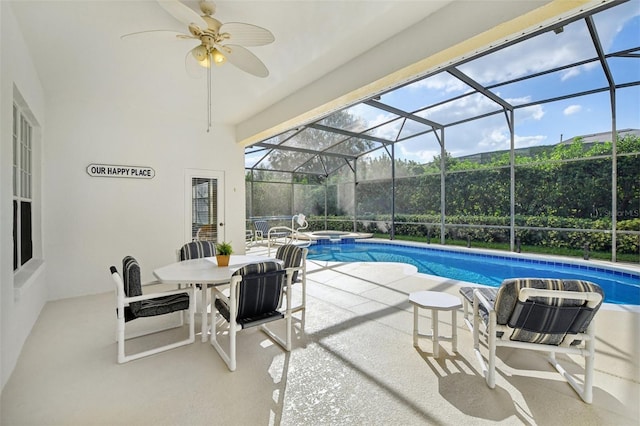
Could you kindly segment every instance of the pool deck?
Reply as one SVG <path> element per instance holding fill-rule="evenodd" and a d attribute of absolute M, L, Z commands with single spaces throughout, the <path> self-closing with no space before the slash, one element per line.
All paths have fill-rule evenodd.
<path fill-rule="evenodd" d="M 543 353 L 503 348 L 498 349 L 496 389 L 487 388 L 473 351 L 472 337 L 458 312 L 458 353 L 452 353 L 449 342 L 441 342 L 439 359 L 432 356 L 431 342 L 421 341 L 418 349 L 412 346 L 412 306 L 407 299 L 411 292 L 422 290 L 441 291 L 457 296 L 460 282 L 418 273 L 413 266 L 395 263 L 348 263 L 308 261 L 307 321 L 305 333 L 295 330 L 292 352 L 286 353 L 255 329 L 244 330 L 238 337 L 238 370 L 232 374 L 209 343 L 199 342 L 118 366 L 115 358 L 113 292 L 47 303 L 26 342 L 14 372 L 2 392 L 0 424 L 77 425 L 159 424 L 192 425 L 228 424 L 275 425 L 485 425 L 506 424 L 549 425 L 637 425 L 640 414 L 640 313 L 605 305 L 596 316 L 596 350 L 593 404 L 585 404 L 545 360 Z M 558 355 L 572 372 L 580 372 L 581 360 Z M 151 341 L 131 342 L 131 349 L 156 343 L 164 337 L 160 334 L 150 336 Z M 450 315 L 441 315 L 441 332 L 447 334 L 451 326 Z M 430 310 L 421 311 L 421 328 L 429 328 Z M 266 255 L 268 247 L 254 244 L 249 254 Z M 77 312 L 87 312 L 82 321 L 77 321 Z"/>

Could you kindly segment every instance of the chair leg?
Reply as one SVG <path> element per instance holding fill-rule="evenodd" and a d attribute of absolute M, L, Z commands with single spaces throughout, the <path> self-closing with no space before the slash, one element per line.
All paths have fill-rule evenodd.
<path fill-rule="evenodd" d="M 301 330 L 304 334 L 305 327 L 306 313 L 306 265 L 303 270 L 302 283 L 302 302 L 301 307 L 302 305 L 301 314 Z"/>
<path fill-rule="evenodd" d="M 593 382 L 595 354 L 595 340 L 594 342 L 595 335 L 592 334 L 590 339 L 586 343 L 585 368 L 585 377 L 584 382 L 583 393 L 581 396 L 585 402 L 590 403 L 592 402 L 592 392 Z"/>
<path fill-rule="evenodd" d="M 228 325 L 230 329 L 229 334 L 230 350 L 230 354 L 229 358 L 230 360 L 229 364 L 229 368 L 232 372 L 236 370 L 236 341 L 237 333 L 235 321 Z"/>
<path fill-rule="evenodd" d="M 229 345 L 229 353 L 226 352 L 222 347 L 220 343 L 217 339 L 217 335 L 218 331 L 216 314 L 212 312 L 212 326 L 210 339 L 210 343 L 218 353 L 225 363 L 230 371 L 235 371 L 236 367 L 235 352 L 235 332 L 232 331 L 231 325 L 229 325 L 229 337 L 230 341 Z"/>
<path fill-rule="evenodd" d="M 581 398 L 585 402 L 591 404 L 593 397 L 593 382 L 594 368 L 595 346 L 595 335 L 592 322 L 587 331 L 588 338 L 585 342 L 585 348 L 583 352 L 583 355 L 585 359 L 584 378 L 583 384 L 579 383 L 575 376 L 565 370 L 555 357 L 555 352 L 550 352 L 548 358 L 549 363 L 566 379 L 568 383 Z"/>
<path fill-rule="evenodd" d="M 486 378 L 487 383 L 490 388 L 495 388 L 495 378 L 496 356 L 496 330 L 495 326 L 496 322 L 496 315 L 493 310 L 490 314 L 488 332 L 488 347 L 489 351 L 488 358 L 488 369 L 487 373 Z"/>
<path fill-rule="evenodd" d="M 225 351 L 217 340 L 217 334 L 218 330 L 217 325 L 217 309 L 214 309 L 215 301 L 218 296 L 212 296 L 211 323 L 211 332 L 210 343 L 218 353 L 225 363 L 230 371 L 236 371 L 236 335 L 240 328 L 236 323 L 237 311 L 236 301 L 237 299 L 237 284 L 232 278 L 229 289 L 229 298 L 228 302 L 229 308 L 229 314 L 230 320 L 228 324 L 229 344 L 229 353 Z"/>
<path fill-rule="evenodd" d="M 292 319 L 290 314 L 285 318 L 286 322 L 286 336 L 284 340 L 273 331 L 264 324 L 260 326 L 260 330 L 264 332 L 268 336 L 275 342 L 287 351 L 290 351 L 292 346 L 292 329 L 291 331 Z"/>
<path fill-rule="evenodd" d="M 126 362 L 125 349 L 125 331 L 124 316 L 117 318 L 117 332 L 116 330 L 117 337 L 118 353 L 117 357 L 118 363 L 122 364 L 122 363 Z"/>
<path fill-rule="evenodd" d="M 285 340 L 278 336 L 264 324 L 260 325 L 260 329 L 266 334 L 274 341 L 282 347 L 287 351 L 290 351 L 292 346 L 292 322 L 291 295 L 291 278 L 289 275 L 287 278 L 287 285 L 285 291 L 286 295 L 286 309 L 285 313 L 286 329 L 286 335 Z"/>

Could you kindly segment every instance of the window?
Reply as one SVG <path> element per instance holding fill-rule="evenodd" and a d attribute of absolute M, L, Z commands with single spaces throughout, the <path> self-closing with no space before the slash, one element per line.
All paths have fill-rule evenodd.
<path fill-rule="evenodd" d="M 192 180 L 192 238 L 199 240 L 217 241 L 217 215 L 218 211 L 217 204 L 217 179 L 201 178 L 194 177 Z"/>
<path fill-rule="evenodd" d="M 12 133 L 13 145 L 13 244 L 14 248 L 13 257 L 13 266 L 15 272 L 33 257 L 32 222 L 32 160 L 32 141 L 33 127 L 26 117 L 24 111 L 15 103 L 13 109 L 13 129 Z"/>

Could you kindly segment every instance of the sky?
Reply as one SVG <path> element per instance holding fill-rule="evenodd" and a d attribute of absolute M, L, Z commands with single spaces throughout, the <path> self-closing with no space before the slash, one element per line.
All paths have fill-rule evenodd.
<path fill-rule="evenodd" d="M 515 119 L 515 148 L 552 144 L 581 135 L 604 132 L 611 130 L 611 111 L 608 92 L 543 104 L 534 104 L 539 100 L 607 86 L 605 74 L 596 62 L 579 67 L 494 89 L 496 94 L 515 106 L 534 102 L 532 106 L 516 110 Z M 595 57 L 596 53 L 584 20 L 565 26 L 563 33 L 557 34 L 551 31 L 460 66 L 461 71 L 483 85 L 490 85 Z M 510 133 L 504 113 L 491 117 L 448 128 L 445 133 L 447 151 L 455 157 L 510 148 Z M 640 1 L 632 0 L 624 4 L 594 16 L 594 20 L 605 54 L 640 45 Z M 469 87 L 450 74 L 440 73 L 382 96 L 380 101 L 406 111 L 412 111 L 445 99 L 454 97 L 469 91 Z M 498 109 L 497 104 L 483 96 L 477 95 L 431 109 L 417 115 L 434 121 L 448 123 Z M 617 103 L 617 129 L 631 128 L 640 129 L 640 86 L 616 91 Z M 440 154 L 440 149 L 434 136 L 427 136 L 396 144 L 396 156 L 423 163 Z M 608 62 L 616 84 L 640 80 L 640 58 L 618 58 Z M 357 106 L 351 110 L 369 124 L 387 122 L 389 114 L 363 106 Z M 397 126 L 385 126 L 375 135 L 390 137 L 397 133 Z"/>
<path fill-rule="evenodd" d="M 554 144 L 578 136 L 611 131 L 612 122 L 609 91 L 548 103 L 536 103 L 542 100 L 588 90 L 605 88 L 609 85 L 599 62 L 592 62 L 584 65 L 491 89 L 497 95 L 512 105 L 530 105 L 515 110 L 514 138 L 515 148 Z M 585 19 L 564 26 L 562 33 L 549 31 L 522 42 L 458 66 L 461 72 L 484 86 L 488 86 L 596 57 L 597 53 L 593 45 Z M 380 102 L 435 122 L 447 124 L 502 109 L 497 103 L 479 93 L 421 111 L 424 107 L 457 97 L 473 90 L 459 79 L 445 71 L 381 95 Z M 454 157 L 510 149 L 510 133 L 505 114 L 501 112 L 489 117 L 445 128 L 445 148 Z M 596 29 L 605 54 L 640 46 L 640 0 L 631 0 L 593 16 Z M 358 118 L 358 126 L 347 130 L 358 132 L 386 123 L 367 133 L 391 141 L 432 128 L 408 119 L 402 127 L 403 120 L 388 112 L 363 104 L 358 104 L 345 110 Z M 640 129 L 640 85 L 616 91 L 616 129 Z M 440 145 L 432 132 L 395 144 L 395 158 L 427 163 L 440 154 Z M 616 84 L 640 81 L 640 58 L 614 58 L 607 61 Z M 262 154 L 245 156 L 246 165 L 251 166 Z M 386 150 L 380 149 L 369 155 L 375 157 L 388 155 Z"/>

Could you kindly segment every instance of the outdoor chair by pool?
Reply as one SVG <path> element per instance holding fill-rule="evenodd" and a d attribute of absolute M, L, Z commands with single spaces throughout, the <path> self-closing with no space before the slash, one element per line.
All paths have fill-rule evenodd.
<path fill-rule="evenodd" d="M 292 284 L 301 282 L 301 303 L 290 308 L 292 314 L 300 311 L 300 318 L 295 318 L 300 324 L 301 330 L 304 331 L 305 324 L 306 304 L 306 259 L 308 252 L 307 248 L 302 247 L 291 244 L 287 244 L 279 247 L 276 253 L 275 258 L 284 261 L 284 267 L 292 272 Z M 285 296 L 288 298 L 293 296 L 285 290 Z"/>
<path fill-rule="evenodd" d="M 549 352 L 548 360 L 585 402 L 591 404 L 594 368 L 595 342 L 594 317 L 601 305 L 604 295 L 602 289 L 596 284 L 587 281 L 573 280 L 526 278 L 504 280 L 499 288 L 465 287 L 459 289 L 464 298 L 464 319 L 473 334 L 475 353 L 489 388 L 495 388 L 496 348 L 500 346 Z M 581 384 L 578 378 L 564 369 L 556 358 L 556 353 L 571 354 L 584 357 L 584 378 Z M 480 338 L 488 347 L 487 362 L 480 352 Z M 473 319 L 469 319 L 468 304 L 473 305 Z"/>
<path fill-rule="evenodd" d="M 211 343 L 232 372 L 236 370 L 236 335 L 240 330 L 257 326 L 275 342 L 287 351 L 291 351 L 291 315 L 290 310 L 291 300 L 287 298 L 286 307 L 284 311 L 279 310 L 284 290 L 289 294 L 291 290 L 291 277 L 279 262 L 267 261 L 261 263 L 249 264 L 233 273 L 229 288 L 229 296 L 225 295 L 218 287 L 213 287 L 215 298 L 214 306 L 228 324 L 229 352 L 225 351 L 217 340 L 218 326 L 218 318 L 212 318 L 213 328 L 211 334 Z M 265 324 L 278 320 L 286 320 L 286 338 L 282 339 Z"/>
<path fill-rule="evenodd" d="M 116 287 L 116 337 L 118 346 L 117 363 L 123 363 L 195 342 L 194 324 L 195 300 L 193 288 L 155 292 L 148 294 L 143 294 L 143 288 L 160 283 L 156 281 L 142 284 L 139 265 L 135 258 L 127 255 L 123 260 L 123 280 L 114 265 L 109 268 Z M 130 336 L 125 336 L 125 324 L 138 318 L 158 316 L 186 310 L 189 314 L 189 335 L 187 339 L 128 355 L 125 352 L 125 340 L 154 333 L 183 325 L 182 316 L 179 325 L 165 326 Z"/>
<path fill-rule="evenodd" d="M 287 230 L 283 230 L 277 229 L 281 227 L 274 227 L 270 228 L 266 220 L 254 220 L 255 235 L 254 237 L 255 241 L 265 241 L 266 239 L 268 245 L 275 244 L 281 239 L 286 243 L 286 239 L 290 236 L 291 232 Z"/>

